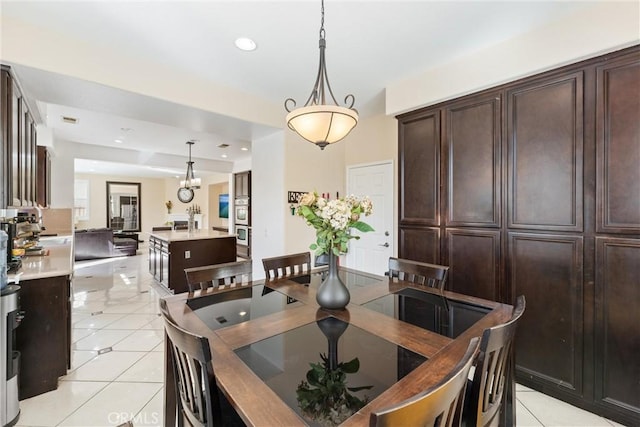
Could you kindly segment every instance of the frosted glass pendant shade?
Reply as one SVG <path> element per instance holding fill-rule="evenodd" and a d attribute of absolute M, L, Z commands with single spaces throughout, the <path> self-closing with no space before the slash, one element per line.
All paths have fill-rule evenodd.
<path fill-rule="evenodd" d="M 335 105 L 311 105 L 293 110 L 285 117 L 289 128 L 298 133 L 302 138 L 317 145 L 323 149 L 327 145 L 337 142 L 347 136 L 356 125 L 358 121 L 358 115 L 356 111 L 352 109 Z"/>

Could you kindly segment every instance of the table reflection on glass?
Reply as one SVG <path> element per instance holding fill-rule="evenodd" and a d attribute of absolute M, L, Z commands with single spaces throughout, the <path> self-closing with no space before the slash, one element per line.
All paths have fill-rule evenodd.
<path fill-rule="evenodd" d="M 247 425 L 265 426 L 280 425 L 368 425 L 369 413 L 405 400 L 443 379 L 462 356 L 471 338 L 481 335 L 483 329 L 505 321 L 511 316 L 512 306 L 448 292 L 435 291 L 393 279 L 342 268 L 339 274 L 351 292 L 351 302 L 345 310 L 325 310 L 318 307 L 314 297 L 322 278 L 322 271 L 314 271 L 309 274 L 270 281 L 256 281 L 250 284 L 167 297 L 167 306 L 171 315 L 181 327 L 208 338 L 212 349 L 215 374 L 219 386 L 232 403 Z M 165 363 L 165 426 L 174 425 L 177 405 L 169 358 Z M 327 397 L 324 385 L 329 381 L 337 392 Z M 331 402 L 334 412 L 316 403 L 318 401 Z"/>
<path fill-rule="evenodd" d="M 259 284 L 254 286 L 250 286 L 217 293 L 208 294 L 188 300 L 186 304 L 211 330 L 215 330 L 244 322 L 284 310 L 304 305 L 295 299 L 265 286 Z"/>
<path fill-rule="evenodd" d="M 360 409 L 365 404 L 379 395 L 425 361 L 425 357 L 336 318 L 329 317 L 288 331 L 235 350 L 236 354 L 285 402 L 311 425 L 327 425 L 328 421 L 341 422 Z M 324 402 L 331 402 L 330 407 L 316 408 Z M 318 375 L 314 375 L 313 364 Z"/>

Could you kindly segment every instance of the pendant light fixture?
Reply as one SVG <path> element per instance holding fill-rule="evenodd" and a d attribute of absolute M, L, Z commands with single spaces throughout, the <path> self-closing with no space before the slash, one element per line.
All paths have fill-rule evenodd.
<path fill-rule="evenodd" d="M 290 129 L 298 133 L 301 137 L 323 149 L 328 145 L 339 141 L 349 134 L 358 122 L 358 113 L 353 107 L 356 98 L 351 94 L 345 96 L 346 107 L 339 106 L 333 94 L 327 75 L 325 60 L 325 51 L 326 45 L 324 23 L 324 0 L 322 0 L 321 9 L 321 21 L 319 46 L 320 52 L 319 68 L 313 89 L 304 106 L 293 110 L 297 104 L 294 99 L 288 98 L 284 105 L 289 114 L 285 118 Z M 326 102 L 333 100 L 333 104 Z M 327 91 L 329 96 L 325 96 Z"/>
<path fill-rule="evenodd" d="M 188 189 L 199 189 L 201 185 L 201 178 L 195 178 L 194 174 L 193 167 L 194 162 L 192 161 L 191 152 L 191 147 L 196 143 L 192 140 L 185 143 L 189 146 L 189 159 L 187 163 L 187 169 L 185 179 L 180 182 L 180 187 Z"/>

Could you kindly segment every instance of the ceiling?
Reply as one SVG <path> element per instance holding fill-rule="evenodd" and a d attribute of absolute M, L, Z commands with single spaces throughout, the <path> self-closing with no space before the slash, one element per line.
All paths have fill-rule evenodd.
<path fill-rule="evenodd" d="M 308 96 L 316 76 L 318 63 L 318 34 L 320 23 L 320 2 L 316 0 L 276 1 L 11 1 L 0 0 L 2 18 L 18 21 L 90 43 L 97 56 L 108 51 L 179 69 L 186 79 L 202 79 L 231 89 L 239 94 L 250 94 L 269 102 L 285 116 L 283 101 L 290 96 L 302 104 Z M 340 102 L 350 92 L 356 97 L 356 107 L 363 116 L 384 111 L 384 89 L 391 83 L 414 76 L 428 69 L 503 41 L 590 6 L 593 2 L 563 1 L 388 1 L 326 0 L 325 15 L 327 70 L 334 94 Z M 193 150 L 196 173 L 199 168 L 198 159 L 209 160 L 201 173 L 229 170 L 229 162 L 246 161 L 250 156 L 251 139 L 275 132 L 278 128 L 166 101 L 31 67 L 27 64 L 12 64 L 28 97 L 37 104 L 41 120 L 52 130 L 54 138 L 85 144 L 173 155 L 182 165 L 187 154 L 186 140 L 196 140 Z M 135 174 L 135 166 L 122 167 L 87 161 L 75 164 L 78 172 Z M 252 52 L 239 51 L 234 45 L 235 39 L 242 36 L 251 37 L 259 46 Z M 145 176 L 168 176 L 176 171 L 154 171 L 146 165 L 138 171 Z M 79 119 L 74 125 L 63 122 L 62 116 Z"/>

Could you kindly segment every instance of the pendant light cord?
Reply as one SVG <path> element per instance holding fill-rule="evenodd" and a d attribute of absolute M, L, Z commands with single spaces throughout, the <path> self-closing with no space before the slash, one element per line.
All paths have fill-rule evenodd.
<path fill-rule="evenodd" d="M 322 0 L 321 3 L 321 25 L 319 33 L 320 39 L 325 39 L 324 19 L 325 14 L 324 7 L 324 0 Z"/>

